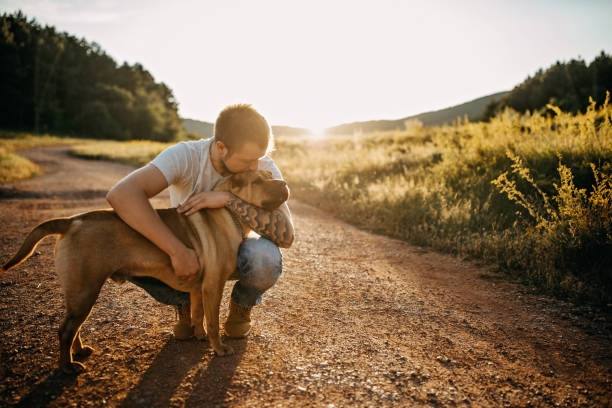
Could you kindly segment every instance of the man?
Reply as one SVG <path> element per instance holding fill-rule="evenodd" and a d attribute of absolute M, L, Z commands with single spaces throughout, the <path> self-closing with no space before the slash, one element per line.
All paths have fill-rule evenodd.
<path fill-rule="evenodd" d="M 268 211 L 245 202 L 228 192 L 211 191 L 233 174 L 257 169 L 270 171 L 275 178 L 282 178 L 281 173 L 267 153 L 271 143 L 270 127 L 264 117 L 248 104 L 227 106 L 219 115 L 215 123 L 213 138 L 179 143 L 166 149 L 147 165 L 134 171 L 116 184 L 107 195 L 107 200 L 123 220 L 169 255 L 174 270 L 179 278 L 188 279 L 198 272 L 199 266 L 195 252 L 183 244 L 161 220 L 148 200 L 169 186 L 172 205 L 185 215 L 190 215 L 201 209 L 226 207 L 262 237 L 255 239 L 247 239 L 241 244 L 238 254 L 238 267 L 231 279 L 238 279 L 232 291 L 229 316 L 225 324 L 225 332 L 229 337 L 240 338 L 248 334 L 251 327 L 250 315 L 253 306 L 260 302 L 262 294 L 276 282 L 282 270 L 282 258 L 278 247 L 289 248 L 293 242 L 294 232 L 291 216 L 286 202 L 275 211 Z M 188 295 L 177 291 L 156 280 L 145 278 L 134 278 L 133 282 L 144 288 L 160 301 L 183 308 L 184 314 Z"/>

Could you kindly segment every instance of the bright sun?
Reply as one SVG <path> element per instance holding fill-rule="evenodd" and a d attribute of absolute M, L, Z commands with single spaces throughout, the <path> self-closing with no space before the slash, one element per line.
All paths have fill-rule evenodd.
<path fill-rule="evenodd" d="M 323 139 L 326 135 L 326 129 L 323 127 L 311 127 L 309 130 L 309 135 L 311 139 Z"/>

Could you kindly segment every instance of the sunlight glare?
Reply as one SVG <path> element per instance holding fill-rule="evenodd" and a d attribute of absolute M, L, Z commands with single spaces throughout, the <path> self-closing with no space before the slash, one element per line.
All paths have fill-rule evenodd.
<path fill-rule="evenodd" d="M 320 140 L 326 137 L 326 128 L 320 127 L 313 127 L 309 129 L 309 133 L 308 135 L 310 139 L 315 140 Z"/>

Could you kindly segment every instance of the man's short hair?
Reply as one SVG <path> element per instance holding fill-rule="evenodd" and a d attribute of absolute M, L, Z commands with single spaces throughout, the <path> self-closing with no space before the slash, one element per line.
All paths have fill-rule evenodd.
<path fill-rule="evenodd" d="M 249 104 L 237 104 L 228 106 L 221 111 L 216 120 L 214 127 L 214 135 L 215 139 L 222 142 L 228 148 L 229 152 L 235 151 L 240 145 L 247 141 L 254 142 L 263 149 L 269 150 L 270 145 L 271 133 L 269 124 L 263 116 Z"/>

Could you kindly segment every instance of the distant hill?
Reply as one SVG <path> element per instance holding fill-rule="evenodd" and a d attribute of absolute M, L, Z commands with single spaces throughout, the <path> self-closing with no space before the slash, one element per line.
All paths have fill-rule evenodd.
<path fill-rule="evenodd" d="M 189 137 L 189 133 L 197 135 L 197 137 L 202 138 L 209 138 L 213 136 L 214 124 L 212 123 L 191 119 L 185 118 L 181 118 L 182 125 Z M 193 136 L 190 137 L 193 138 Z"/>
<path fill-rule="evenodd" d="M 381 131 L 399 129 L 405 129 L 405 121 L 418 120 L 425 125 L 438 125 L 449 124 L 458 117 L 463 117 L 467 114 L 470 121 L 477 121 L 483 119 L 483 115 L 486 107 L 492 100 L 499 100 L 509 92 L 504 91 L 476 99 L 462 104 L 439 110 L 426 112 L 419 114 L 395 120 L 378 120 L 359 122 L 354 122 L 336 126 L 326 129 L 326 134 L 350 134 L 356 131 L 361 131 L 365 133 L 373 131 Z"/>
<path fill-rule="evenodd" d="M 405 129 L 405 121 L 418 120 L 425 125 L 436 125 L 449 124 L 458 117 L 463 117 L 467 114 L 470 121 L 477 121 L 483 118 L 483 114 L 487 105 L 494 100 L 498 101 L 509 92 L 505 91 L 483 97 L 458 105 L 440 110 L 427 112 L 394 120 L 378 120 L 348 123 L 325 129 L 327 134 L 351 134 L 356 131 L 361 131 L 365 133 L 373 131 L 381 131 L 399 129 Z M 204 138 L 213 137 L 214 124 L 196 120 L 183 118 L 182 121 L 185 131 Z M 275 136 L 297 136 L 311 133 L 309 129 L 286 126 L 272 126 L 272 131 Z"/>
<path fill-rule="evenodd" d="M 191 138 L 209 138 L 213 136 L 214 130 L 214 124 L 207 122 L 192 119 L 182 118 L 182 124 L 184 129 L 188 134 L 191 133 Z M 306 134 L 310 132 L 308 129 L 285 126 L 272 126 L 272 131 L 275 136 L 294 136 Z"/>
<path fill-rule="evenodd" d="M 272 131 L 275 136 L 297 136 L 311 133 L 311 129 L 293 127 L 287 126 L 272 126 Z"/>

